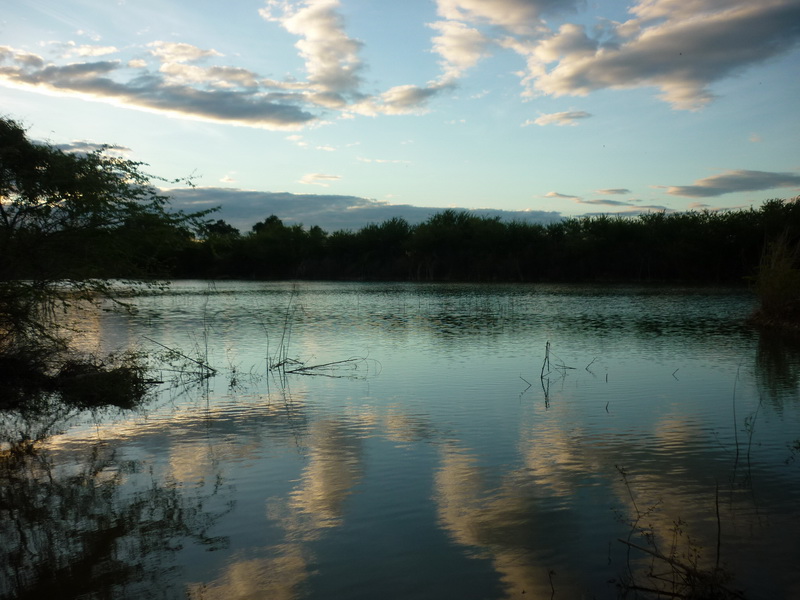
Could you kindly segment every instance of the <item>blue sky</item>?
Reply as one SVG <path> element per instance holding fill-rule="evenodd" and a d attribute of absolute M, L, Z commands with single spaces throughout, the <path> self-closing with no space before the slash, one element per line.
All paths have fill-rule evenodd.
<path fill-rule="evenodd" d="M 416 222 L 443 208 L 482 209 L 487 214 L 545 222 L 563 216 L 756 207 L 765 199 L 800 194 L 800 0 L 632 0 L 627 6 L 616 1 L 550 0 L 265 0 L 221 2 L 206 0 L 22 0 L 5 5 L 0 20 L 0 111 L 28 126 L 30 137 L 75 150 L 106 142 L 128 158 L 148 163 L 150 171 L 167 178 L 195 176 L 195 189 L 169 189 L 175 206 L 191 209 L 222 205 L 219 216 L 244 229 L 274 213 L 288 223 L 318 224 L 327 229 L 356 228 L 397 215 Z"/>

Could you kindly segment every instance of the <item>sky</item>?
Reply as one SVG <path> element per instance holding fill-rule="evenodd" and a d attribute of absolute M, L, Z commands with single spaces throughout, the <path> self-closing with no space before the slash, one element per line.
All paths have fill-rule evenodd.
<path fill-rule="evenodd" d="M 147 171 L 166 179 L 192 178 L 194 188 L 162 183 L 176 208 L 191 210 L 221 206 L 217 216 L 245 231 L 273 213 L 287 224 L 321 225 L 326 230 L 355 229 L 399 215 L 415 224 L 446 208 L 478 210 L 482 214 L 544 223 L 570 216 L 756 207 L 769 198 L 791 198 L 800 194 L 800 0 L 488 0 L 25 0 L 5 0 L 0 15 L 0 114 L 27 126 L 29 138 L 79 152 L 108 143 L 110 151 L 147 164 Z"/>

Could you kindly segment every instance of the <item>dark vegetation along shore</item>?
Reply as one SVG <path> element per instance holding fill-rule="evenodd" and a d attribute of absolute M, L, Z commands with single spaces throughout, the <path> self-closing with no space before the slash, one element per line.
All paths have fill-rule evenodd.
<path fill-rule="evenodd" d="M 780 328 L 796 328 L 800 320 L 800 200 L 770 199 L 755 209 L 675 213 L 653 212 L 631 217 L 603 216 L 572 218 L 546 225 L 479 217 L 467 211 L 445 210 L 414 226 L 399 217 L 353 231 L 324 232 L 319 226 L 287 225 L 273 214 L 243 233 L 207 211 L 189 214 L 172 210 L 140 163 L 118 158 L 102 151 L 73 155 L 29 140 L 23 127 L 11 119 L 0 119 L 0 382 L 0 408 L 15 406 L 31 397 L 31 388 L 81 404 L 92 396 L 110 397 L 104 390 L 121 389 L 120 405 L 144 393 L 143 369 L 134 357 L 75 357 L 58 316 L 65 307 L 91 304 L 113 297 L 109 283 L 113 279 L 151 281 L 173 278 L 202 278 L 510 282 L 568 282 L 591 281 L 753 285 L 762 302 L 753 322 Z"/>

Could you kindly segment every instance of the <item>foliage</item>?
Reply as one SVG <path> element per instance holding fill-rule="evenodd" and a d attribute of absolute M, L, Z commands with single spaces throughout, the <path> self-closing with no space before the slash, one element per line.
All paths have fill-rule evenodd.
<path fill-rule="evenodd" d="M 773 324 L 783 327 L 789 325 L 796 329 L 800 326 L 800 242 L 791 240 L 789 232 L 785 230 L 772 242 L 767 247 L 763 255 L 755 280 L 755 288 L 760 300 L 760 307 L 755 319 L 762 324 Z"/>
<path fill-rule="evenodd" d="M 58 326 L 58 317 L 65 309 L 112 296 L 109 277 L 147 278 L 172 272 L 182 250 L 191 243 L 206 213 L 185 214 L 168 210 L 166 197 L 159 194 L 140 163 L 108 155 L 103 149 L 83 155 L 66 153 L 50 145 L 30 141 L 23 127 L 12 120 L 0 118 L 0 287 L 0 371 L 21 373 L 28 376 L 14 378 L 31 385 L 52 380 L 70 359 L 68 345 Z M 83 377 L 98 363 L 90 361 L 82 365 Z"/>
<path fill-rule="evenodd" d="M 0 599 L 161 597 L 172 598 L 181 595 L 166 576 L 174 566 L 174 557 L 187 542 L 211 550 L 227 546 L 227 538 L 210 536 L 209 532 L 224 512 L 207 508 L 219 493 L 217 488 L 187 488 L 168 478 L 163 484 L 144 472 L 140 463 L 119 457 L 113 448 L 105 444 L 90 446 L 86 454 L 77 454 L 67 468 L 59 467 L 52 454 L 26 439 L 0 454 Z M 148 590 L 161 590 L 151 595 Z M 140 482 L 138 488 L 130 484 Z"/>
<path fill-rule="evenodd" d="M 776 239 L 785 229 L 795 241 L 800 235 L 800 202 L 796 200 L 768 200 L 759 208 L 727 211 L 651 212 L 633 216 L 611 216 L 605 215 L 570 218 L 546 225 L 518 221 L 508 222 L 451 209 L 436 214 L 415 226 L 398 217 L 354 231 L 340 230 L 328 234 L 316 226 L 306 229 L 300 224 L 285 225 L 275 214 L 256 224 L 248 234 L 209 235 L 194 247 L 192 270 L 172 272 L 177 276 L 277 279 L 297 278 L 318 279 L 444 281 L 616 281 L 722 283 L 743 283 L 758 272 L 764 243 Z M 221 232 L 232 228 L 222 221 L 217 221 Z"/>

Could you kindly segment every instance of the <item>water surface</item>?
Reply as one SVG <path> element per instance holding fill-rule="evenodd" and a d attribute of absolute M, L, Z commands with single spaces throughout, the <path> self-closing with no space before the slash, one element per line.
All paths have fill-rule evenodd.
<path fill-rule="evenodd" d="M 648 554 L 626 546 L 624 540 L 707 571 L 717 564 L 736 577 L 730 586 L 753 598 L 800 598 L 799 549 L 800 457 L 799 348 L 760 335 L 743 325 L 755 302 L 747 291 L 726 289 L 505 285 L 175 282 L 169 290 L 134 297 L 135 315 L 107 311 L 83 322 L 82 344 L 88 349 L 180 350 L 172 357 L 183 373 L 162 368 L 162 390 L 141 411 L 59 415 L 57 420 L 3 417 L 7 440 L 23 427 L 52 434 L 5 477 L 5 556 L 3 598 L 27 589 L 70 597 L 358 599 L 387 598 L 617 598 L 623 582 L 650 586 Z M 191 375 L 203 362 L 218 372 L 204 381 Z M 296 359 L 283 370 L 268 367 L 284 358 Z M 55 569 L 59 587 L 43 585 Z"/>

